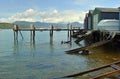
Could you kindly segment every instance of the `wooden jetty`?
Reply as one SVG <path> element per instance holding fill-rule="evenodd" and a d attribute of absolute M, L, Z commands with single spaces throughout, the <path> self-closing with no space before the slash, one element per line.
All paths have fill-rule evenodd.
<path fill-rule="evenodd" d="M 120 66 L 118 66 L 120 63 L 120 61 L 116 61 L 118 62 L 114 62 L 110 64 L 109 64 L 99 67 L 92 69 L 88 70 L 78 73 L 70 75 L 65 76 L 63 77 L 59 77 L 62 78 L 77 77 L 82 76 L 86 74 L 87 74 L 100 70 L 110 68 L 114 69 L 108 72 L 97 75 L 91 76 L 88 78 L 86 79 L 101 79 L 101 77 L 111 75 L 116 73 L 120 73 Z"/>
<path fill-rule="evenodd" d="M 21 28 L 17 25 L 14 25 L 13 32 L 14 30 L 14 40 L 18 40 L 18 31 L 23 39 L 22 33 L 20 32 L 25 31 L 30 31 L 31 32 L 30 35 L 32 40 L 35 40 L 35 32 L 38 31 L 50 31 L 50 37 L 54 36 L 53 35 L 53 32 L 56 31 L 68 31 L 68 37 L 71 37 L 75 30 L 76 31 L 81 31 L 80 28 L 76 27 L 78 28 L 70 26 L 66 28 L 60 28 L 62 29 L 58 28 L 54 28 L 53 24 L 50 28 L 37 28 L 33 25 L 29 28 Z"/>

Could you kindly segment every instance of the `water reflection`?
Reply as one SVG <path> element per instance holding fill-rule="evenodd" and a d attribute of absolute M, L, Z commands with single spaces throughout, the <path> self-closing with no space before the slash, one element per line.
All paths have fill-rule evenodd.
<path fill-rule="evenodd" d="M 18 44 L 18 40 L 14 40 L 14 53 L 19 52 L 19 50 L 18 47 L 19 49 Z"/>
<path fill-rule="evenodd" d="M 35 49 L 36 45 L 35 44 L 35 39 L 31 40 L 30 41 L 30 47 L 31 49 Z"/>
<path fill-rule="evenodd" d="M 53 44 L 53 36 L 50 36 L 50 45 L 52 48 Z"/>
<path fill-rule="evenodd" d="M 26 42 L 25 40 L 21 40 L 17 41 L 19 40 L 14 40 L 14 53 L 18 53 L 21 52 L 25 50 L 30 50 L 30 52 L 34 52 L 36 47 L 36 43 L 35 40 L 30 40 L 30 42 Z"/>

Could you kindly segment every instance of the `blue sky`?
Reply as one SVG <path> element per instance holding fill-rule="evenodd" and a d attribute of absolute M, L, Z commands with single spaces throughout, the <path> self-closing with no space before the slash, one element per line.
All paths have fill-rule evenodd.
<path fill-rule="evenodd" d="M 0 0 L 0 22 L 13 22 L 17 20 L 31 21 L 35 21 L 52 22 L 71 22 L 76 21 L 83 22 L 85 14 L 88 10 L 93 9 L 96 7 L 106 7 L 115 8 L 120 7 L 120 0 Z"/>

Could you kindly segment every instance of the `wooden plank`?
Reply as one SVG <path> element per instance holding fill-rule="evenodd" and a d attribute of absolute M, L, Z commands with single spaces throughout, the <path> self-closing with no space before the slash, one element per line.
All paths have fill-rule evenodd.
<path fill-rule="evenodd" d="M 116 73 L 120 73 L 120 69 L 118 70 L 117 70 L 106 73 L 99 75 L 88 79 L 99 79 L 101 77 L 109 75 Z"/>
<path fill-rule="evenodd" d="M 116 62 L 109 64 L 96 68 L 85 71 L 75 74 L 69 75 L 62 77 L 60 78 L 64 78 L 73 77 L 80 76 L 88 73 L 96 71 L 104 68 L 111 67 L 112 64 L 120 64 L 120 61 L 119 61 L 117 62 Z"/>
<path fill-rule="evenodd" d="M 113 40 L 106 40 L 102 41 L 92 44 L 88 46 L 83 47 L 70 50 L 64 52 L 67 52 L 67 54 L 71 54 L 74 53 L 88 49 L 92 48 L 103 45 Z"/>
<path fill-rule="evenodd" d="M 112 63 L 111 67 L 116 70 L 119 70 L 120 68 L 120 66 L 113 64 Z"/>
<path fill-rule="evenodd" d="M 61 31 L 65 31 L 72 30 L 70 31 L 76 30 L 80 30 L 78 29 L 71 29 L 65 28 L 57 29 L 59 28 L 55 28 L 52 30 L 56 31 L 60 30 Z M 35 31 L 42 31 L 40 30 L 45 31 L 50 31 L 51 29 L 52 28 L 35 28 Z M 30 28 L 20 28 L 17 30 L 24 31 L 30 31 L 34 29 Z"/>
<path fill-rule="evenodd" d="M 85 34 L 80 37 L 79 36 L 75 42 L 78 43 L 89 36 L 89 34 Z"/>

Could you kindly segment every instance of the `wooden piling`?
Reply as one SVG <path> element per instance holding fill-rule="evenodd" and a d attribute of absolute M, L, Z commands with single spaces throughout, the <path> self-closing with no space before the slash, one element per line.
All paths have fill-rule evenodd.
<path fill-rule="evenodd" d="M 23 31 L 30 31 L 30 40 L 32 43 L 35 39 L 35 31 L 42 31 L 40 30 L 45 31 L 50 31 L 50 37 L 53 37 L 53 32 L 59 30 L 55 28 L 54 28 L 52 24 L 51 28 L 35 28 L 34 25 L 30 25 L 32 26 L 29 28 L 19 28 L 18 25 L 14 25 L 13 32 L 14 30 L 14 40 L 18 40 L 18 32 L 19 32 L 23 40 L 22 30 Z M 79 30 L 71 27 L 73 26 L 70 27 L 68 23 L 68 27 L 66 28 L 60 29 L 63 31 L 68 31 L 68 36 L 71 42 L 71 37 L 73 29 L 74 30 Z"/>
<path fill-rule="evenodd" d="M 72 39 L 71 40 L 72 33 L 72 24 L 70 27 L 70 42 Z"/>
<path fill-rule="evenodd" d="M 19 31 L 20 34 L 22 39 L 24 39 L 21 31 Z"/>
<path fill-rule="evenodd" d="M 30 41 L 35 41 L 35 26 L 33 25 L 31 25 L 30 36 Z"/>
<path fill-rule="evenodd" d="M 35 40 L 35 26 L 33 24 L 32 29 L 33 33 L 31 34 L 33 35 L 32 38 L 34 42 Z"/>
<path fill-rule="evenodd" d="M 69 36 L 69 30 L 70 32 L 69 28 L 69 24 L 67 24 L 68 34 L 68 38 Z"/>
<path fill-rule="evenodd" d="M 14 30 L 14 40 L 18 40 L 18 29 L 19 31 L 18 25 L 14 25 L 13 32 Z"/>
<path fill-rule="evenodd" d="M 50 31 L 50 37 L 53 37 L 53 30 L 54 28 L 52 24 Z"/>

